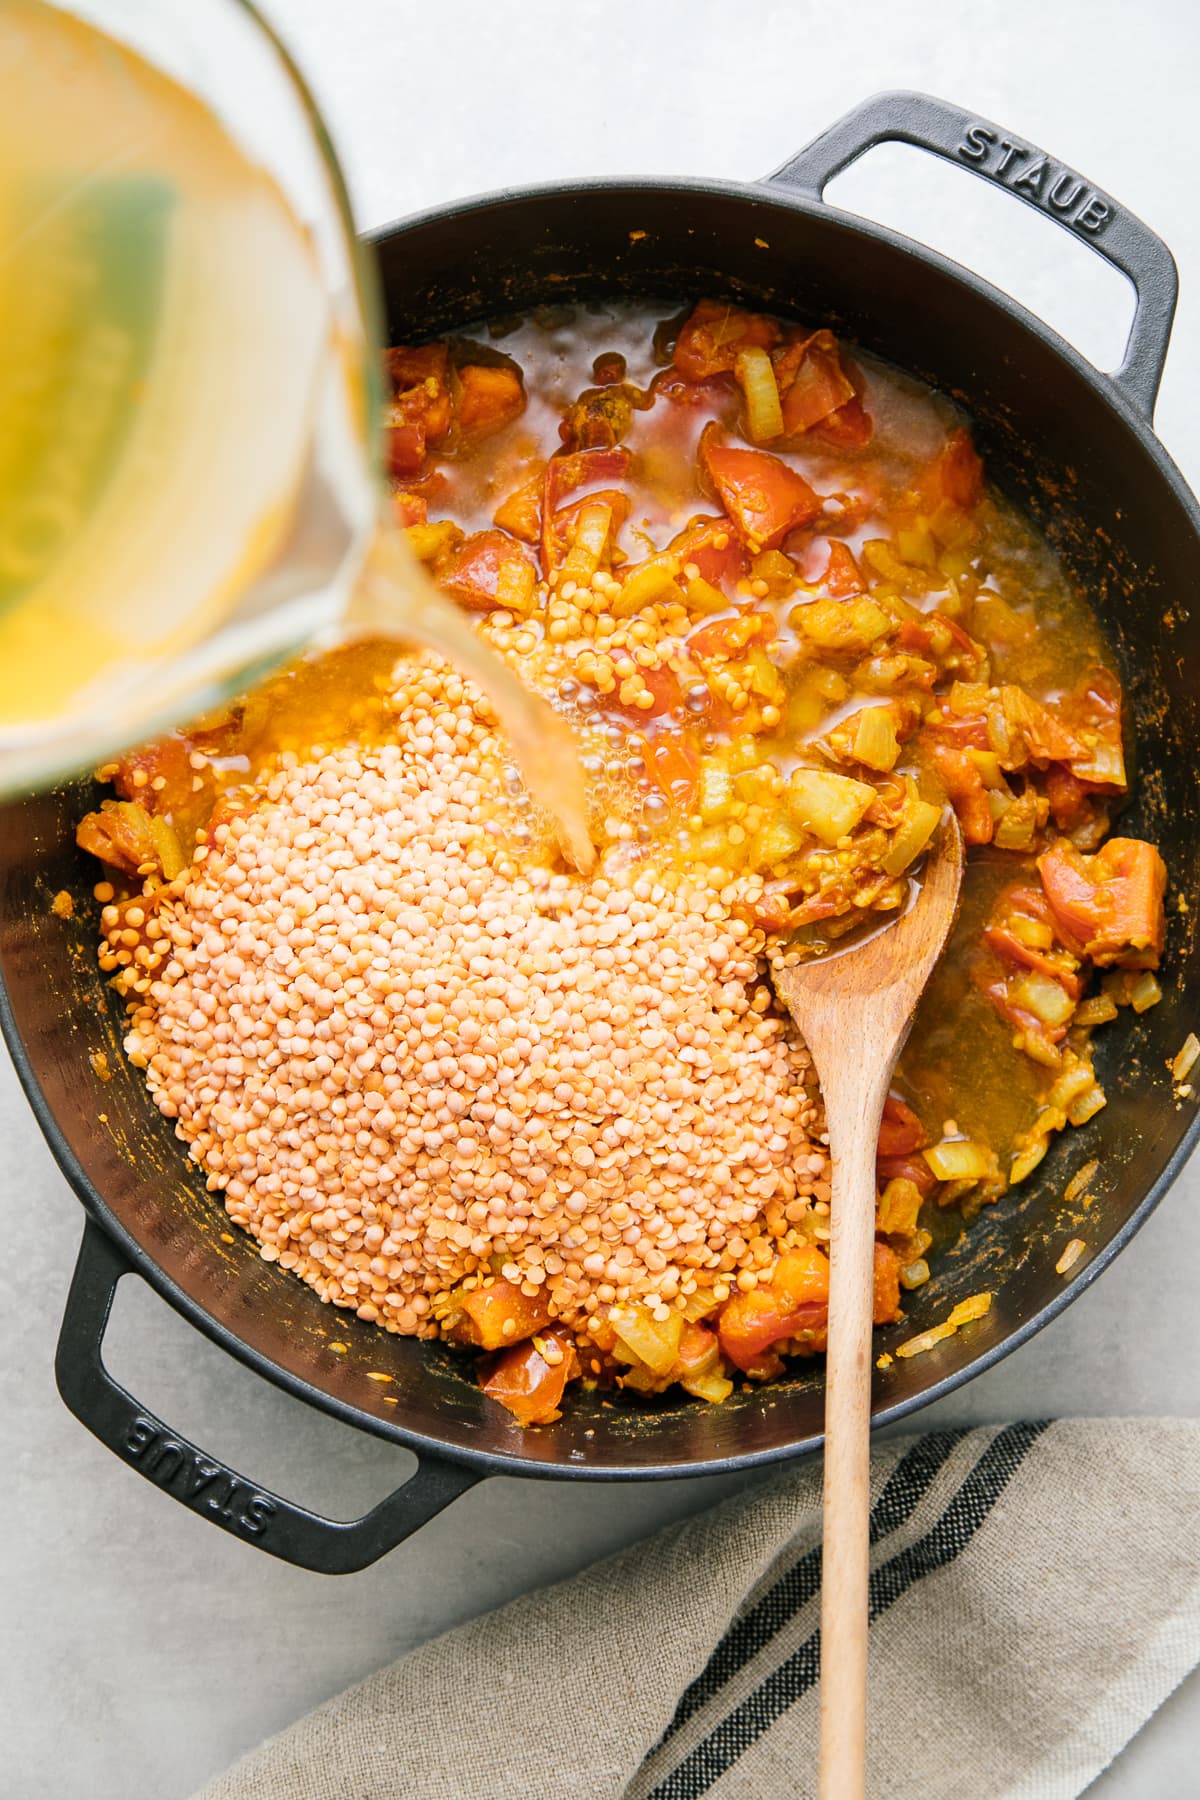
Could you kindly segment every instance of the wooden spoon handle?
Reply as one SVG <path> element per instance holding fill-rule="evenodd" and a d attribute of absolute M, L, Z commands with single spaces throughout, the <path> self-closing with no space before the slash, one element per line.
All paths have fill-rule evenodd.
<path fill-rule="evenodd" d="M 875 1207 L 875 1161 L 880 1123 L 892 1065 L 875 1058 L 828 1095 L 827 1124 L 833 1163 L 831 1217 L 829 1330 L 826 1375 L 820 1678 L 820 1800 L 863 1800 L 865 1785 L 868 1603 L 870 1421 Z"/>

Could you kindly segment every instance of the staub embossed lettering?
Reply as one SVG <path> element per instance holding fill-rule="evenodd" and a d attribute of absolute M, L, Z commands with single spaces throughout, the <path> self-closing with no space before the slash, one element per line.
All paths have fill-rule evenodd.
<path fill-rule="evenodd" d="M 1053 161 L 1035 149 L 1007 138 L 1000 138 L 989 127 L 977 123 L 967 127 L 956 151 L 960 157 L 987 175 L 1065 221 L 1085 236 L 1094 237 L 1101 233 L 1112 217 L 1112 206 L 1068 168 Z"/>
<path fill-rule="evenodd" d="M 139 1414 L 132 1420 L 123 1443 L 125 1454 L 156 1484 L 173 1493 L 198 1510 L 212 1512 L 229 1525 L 251 1537 L 262 1537 L 277 1509 L 272 1498 L 247 1487 L 233 1471 L 201 1455 L 190 1446 L 160 1430 L 154 1421 Z"/>

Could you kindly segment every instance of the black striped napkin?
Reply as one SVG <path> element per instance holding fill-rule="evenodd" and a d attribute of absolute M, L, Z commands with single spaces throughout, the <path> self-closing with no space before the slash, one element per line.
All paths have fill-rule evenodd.
<path fill-rule="evenodd" d="M 819 1665 L 819 1467 L 811 1463 L 756 1487 L 746 1496 L 676 1525 L 555 1587 L 520 1599 L 410 1653 L 265 1744 L 208 1787 L 197 1800 L 771 1800 L 802 1800 L 814 1793 Z M 1065 1800 L 1082 1792 L 1200 1657 L 1200 1423 L 1164 1420 L 1078 1420 L 937 1433 L 880 1444 L 873 1457 L 869 1793 L 892 1800 Z"/>

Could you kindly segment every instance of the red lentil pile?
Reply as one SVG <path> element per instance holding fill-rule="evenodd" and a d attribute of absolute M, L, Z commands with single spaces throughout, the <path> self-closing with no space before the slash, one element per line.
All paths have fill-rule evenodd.
<path fill-rule="evenodd" d="M 325 1298 L 393 1331 L 431 1337 L 471 1289 L 496 1278 L 542 1304 L 586 1345 L 605 1330 L 611 1307 L 639 1301 L 660 1321 L 704 1290 L 710 1305 L 751 1287 L 829 1192 L 806 1053 L 759 980 L 763 933 L 731 910 L 735 897 L 664 870 L 617 866 L 588 881 L 515 860 L 496 821 L 499 746 L 485 701 L 444 666 L 414 667 L 397 696 L 395 743 L 335 750 L 307 764 L 286 753 L 255 802 L 216 826 L 213 845 L 160 905 L 154 927 L 162 962 L 133 1012 L 126 1049 L 236 1221 L 260 1239 L 262 1254 L 301 1275 Z"/>

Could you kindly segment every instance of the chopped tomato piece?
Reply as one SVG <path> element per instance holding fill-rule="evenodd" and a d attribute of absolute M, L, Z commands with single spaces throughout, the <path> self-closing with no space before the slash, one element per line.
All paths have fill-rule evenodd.
<path fill-rule="evenodd" d="M 413 477 L 420 471 L 428 449 L 442 444 L 449 432 L 452 420 L 451 398 L 447 384 L 448 348 L 444 343 L 414 347 L 398 347 L 386 352 L 386 366 L 393 388 L 393 398 L 384 408 L 388 464 L 392 474 L 401 478 Z"/>
<path fill-rule="evenodd" d="M 397 405 L 393 404 L 384 408 L 385 443 L 388 470 L 391 475 L 403 479 L 415 476 L 420 472 L 425 458 L 427 442 L 425 426 L 421 420 L 407 418 Z"/>
<path fill-rule="evenodd" d="M 673 798 L 683 804 L 689 800 L 695 788 L 699 763 L 698 755 L 688 742 L 671 734 L 652 740 L 643 740 L 645 746 L 643 756 L 647 772 L 668 798 Z"/>
<path fill-rule="evenodd" d="M 404 528 L 413 525 L 424 524 L 427 520 L 427 503 L 425 495 L 398 489 L 392 496 L 393 512 L 396 522 Z"/>
<path fill-rule="evenodd" d="M 952 747 L 963 750 L 970 748 L 987 751 L 991 746 L 986 715 L 982 711 L 963 714 L 952 713 L 944 703 L 940 710 L 932 713 L 925 723 L 924 731 L 930 741 L 948 744 Z"/>
<path fill-rule="evenodd" d="M 1100 965 L 1119 963 L 1126 967 L 1156 967 L 1166 930 L 1163 901 L 1167 874 L 1160 853 L 1150 844 L 1137 839 L 1111 838 L 1094 857 L 1082 854 L 1069 840 L 1059 839 L 1037 862 L 1050 910 L 1068 935 L 1080 944 L 1084 953 Z"/>
<path fill-rule="evenodd" d="M 675 345 L 673 360 L 676 371 L 688 381 L 699 382 L 733 371 L 738 353 L 743 349 L 757 347 L 770 350 L 780 338 L 780 325 L 767 315 L 746 312 L 719 301 L 701 300 L 681 329 Z"/>
<path fill-rule="evenodd" d="M 795 341 L 776 353 L 773 361 L 782 399 L 784 427 L 787 434 L 801 434 L 820 423 L 856 397 L 854 386 L 843 369 L 836 340 L 830 331 L 820 330 L 806 338 Z"/>
<path fill-rule="evenodd" d="M 438 570 L 439 585 L 460 604 L 473 610 L 488 611 L 507 610 L 524 616 L 532 609 L 537 573 L 533 559 L 525 548 L 500 530 L 486 530 L 469 536 Z"/>
<path fill-rule="evenodd" d="M 781 1254 L 772 1275 L 771 1285 L 791 1305 L 820 1304 L 827 1301 L 829 1275 L 828 1256 L 814 1245 L 794 1248 Z"/>
<path fill-rule="evenodd" d="M 856 396 L 812 428 L 813 435 L 825 441 L 833 448 L 852 450 L 864 449 L 872 440 L 874 432 L 873 420 L 860 396 Z"/>
<path fill-rule="evenodd" d="M 983 494 L 983 470 L 981 461 L 974 448 L 968 431 L 961 427 L 951 433 L 944 447 L 923 472 L 918 483 L 918 490 L 929 510 L 934 511 L 939 505 L 947 504 L 963 512 L 969 512 L 977 506 Z"/>
<path fill-rule="evenodd" d="M 166 816 L 186 835 L 184 841 L 190 842 L 192 830 L 207 820 L 213 801 L 212 779 L 208 769 L 200 776 L 200 789 L 196 787 L 197 776 L 189 757 L 196 747 L 211 754 L 222 754 L 225 732 L 207 733 L 194 728 L 189 734 L 168 733 L 123 755 L 112 777 L 112 785 L 120 799 L 134 801 L 148 813 Z"/>
<path fill-rule="evenodd" d="M 446 391 L 449 356 L 448 345 L 438 342 L 419 346 L 395 346 L 384 352 L 384 365 L 393 390 L 397 394 L 420 387 L 425 388 L 432 400 L 434 391 L 426 385 L 432 383 L 434 388 Z M 443 431 L 449 431 L 450 418 L 447 410 Z"/>
<path fill-rule="evenodd" d="M 902 621 L 895 637 L 900 650 L 941 661 L 943 674 L 956 674 L 961 678 L 972 679 L 985 669 L 987 659 L 985 650 L 974 641 L 958 622 L 936 611 L 914 618 L 907 618 Z M 981 746 L 987 742 L 986 723 Z"/>
<path fill-rule="evenodd" d="M 676 1363 L 671 1375 L 671 1380 L 683 1380 L 708 1372 L 716 1367 L 719 1351 L 718 1337 L 709 1325 L 686 1320 L 681 1334 Z"/>
<path fill-rule="evenodd" d="M 765 1355 L 777 1342 L 806 1333 L 823 1337 L 828 1307 L 828 1259 L 814 1247 L 790 1251 L 780 1258 L 770 1282 L 743 1293 L 736 1293 L 724 1304 L 718 1319 L 718 1337 L 722 1353 L 742 1371 L 759 1373 Z"/>
<path fill-rule="evenodd" d="M 1052 818 L 1060 830 L 1071 830 L 1086 817 L 1094 790 L 1065 766 L 1052 763 L 1047 770 L 1042 784 L 1050 805 Z"/>
<path fill-rule="evenodd" d="M 679 558 L 682 568 L 693 564 L 701 579 L 720 589 L 733 584 L 746 575 L 748 563 L 743 546 L 726 518 L 697 517 L 668 545 L 671 553 Z"/>
<path fill-rule="evenodd" d="M 529 1297 L 517 1285 L 503 1280 L 497 1280 L 489 1286 L 480 1287 L 460 1295 L 463 1317 L 456 1328 L 455 1335 L 487 1351 L 499 1350 L 518 1343 L 549 1325 L 551 1316 L 543 1295 Z"/>
<path fill-rule="evenodd" d="M 926 1131 L 916 1113 L 894 1094 L 889 1094 L 886 1101 L 879 1135 L 878 1152 L 880 1156 L 906 1156 L 923 1147 L 928 1140 Z"/>
<path fill-rule="evenodd" d="M 527 543 L 536 544 L 541 536 L 541 520 L 544 483 L 544 465 L 538 462 L 524 480 L 497 508 L 493 516 L 494 525 Z"/>
<path fill-rule="evenodd" d="M 524 411 L 526 400 L 521 374 L 514 366 L 466 364 L 458 369 L 457 421 L 461 439 L 472 443 L 494 434 L 513 422 Z"/>
<path fill-rule="evenodd" d="M 847 545 L 838 540 L 831 540 L 825 569 L 816 584 L 826 596 L 837 599 L 851 598 L 866 591 L 866 584 L 855 558 Z"/>
<path fill-rule="evenodd" d="M 740 657 L 750 644 L 765 644 L 775 637 L 777 629 L 775 618 L 768 613 L 754 611 L 727 618 L 717 619 L 691 633 L 687 640 L 688 651 L 701 660 L 715 659 L 730 660 Z"/>
<path fill-rule="evenodd" d="M 701 439 L 701 453 L 706 472 L 743 541 L 753 553 L 779 545 L 789 534 L 819 515 L 825 502 L 800 475 L 774 455 L 764 451 L 732 447 L 720 444 L 714 431 L 707 427 Z"/>
<path fill-rule="evenodd" d="M 947 744 L 935 742 L 930 746 L 930 755 L 948 798 L 955 809 L 965 840 L 972 844 L 986 844 L 991 842 L 994 832 L 994 822 L 984 782 L 977 766 L 964 751 Z"/>
<path fill-rule="evenodd" d="M 571 496 L 577 496 L 625 479 L 629 473 L 632 457 L 628 449 L 618 446 L 609 448 L 592 448 L 552 457 L 545 468 L 545 503 L 547 514 L 552 514 Z"/>
<path fill-rule="evenodd" d="M 508 1409 L 522 1426 L 548 1424 L 560 1416 L 559 1410 L 567 1382 L 579 1373 L 579 1361 L 574 1345 L 565 1334 L 548 1331 L 501 1354 L 483 1370 L 481 1384 L 485 1393 Z"/>
<path fill-rule="evenodd" d="M 876 1163 L 876 1180 L 881 1191 L 893 1179 L 911 1180 L 926 1197 L 936 1185 L 936 1179 L 923 1157 L 909 1156 L 878 1155 Z"/>

